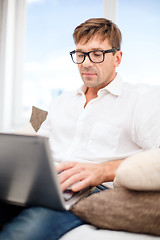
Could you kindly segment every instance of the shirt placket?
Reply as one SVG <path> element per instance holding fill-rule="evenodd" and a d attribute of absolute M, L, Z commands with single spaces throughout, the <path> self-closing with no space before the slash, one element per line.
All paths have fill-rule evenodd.
<path fill-rule="evenodd" d="M 80 143 L 81 145 L 81 138 L 83 131 L 84 133 L 84 128 L 85 120 L 87 117 L 87 116 L 89 113 L 92 106 L 93 105 L 89 102 L 85 108 L 84 107 L 84 100 L 83 103 L 83 108 L 81 108 L 81 112 L 78 119 L 76 126 L 76 129 L 74 138 L 71 145 L 66 154 L 65 160 L 68 161 L 71 159 L 72 159 L 72 155 L 74 151 L 78 146 Z"/>

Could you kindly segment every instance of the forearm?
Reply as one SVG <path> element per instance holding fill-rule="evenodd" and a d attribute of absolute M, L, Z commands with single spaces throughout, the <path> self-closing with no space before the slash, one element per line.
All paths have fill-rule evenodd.
<path fill-rule="evenodd" d="M 124 159 L 120 159 L 122 160 L 115 160 L 102 163 L 99 164 L 99 168 L 101 169 L 103 182 L 107 182 L 112 181 L 114 180 L 116 171 L 117 169 Z"/>

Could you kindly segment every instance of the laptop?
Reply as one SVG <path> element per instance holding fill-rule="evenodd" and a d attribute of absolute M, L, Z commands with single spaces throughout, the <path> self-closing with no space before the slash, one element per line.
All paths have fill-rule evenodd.
<path fill-rule="evenodd" d="M 0 201 L 17 205 L 22 206 L 40 206 L 50 208 L 57 210 L 69 210 L 73 204 L 74 204 L 82 198 L 89 194 L 90 190 L 88 188 L 76 193 L 71 192 L 69 189 L 62 193 L 59 182 L 57 173 L 54 165 L 53 160 L 50 149 L 49 144 L 48 138 L 37 136 L 25 135 L 2 133 L 0 133 Z"/>

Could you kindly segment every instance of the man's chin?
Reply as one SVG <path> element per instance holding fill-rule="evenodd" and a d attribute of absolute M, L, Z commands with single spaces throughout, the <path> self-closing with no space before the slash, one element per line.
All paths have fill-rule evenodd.
<path fill-rule="evenodd" d="M 83 79 L 84 84 L 88 87 L 93 87 L 97 86 L 97 85 L 96 81 L 92 78 L 86 78 L 88 79 Z"/>
<path fill-rule="evenodd" d="M 91 88 L 97 88 L 97 84 L 93 83 L 84 83 L 86 87 Z"/>

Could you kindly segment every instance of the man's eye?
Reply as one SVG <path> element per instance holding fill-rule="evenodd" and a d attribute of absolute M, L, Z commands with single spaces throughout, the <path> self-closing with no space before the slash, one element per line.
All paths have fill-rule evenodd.
<path fill-rule="evenodd" d="M 81 53 L 77 53 L 77 57 L 79 58 L 83 58 L 84 56 L 85 55 Z"/>
<path fill-rule="evenodd" d="M 93 52 L 94 56 L 97 57 L 98 57 L 102 55 L 102 52 L 96 51 L 97 52 Z"/>

